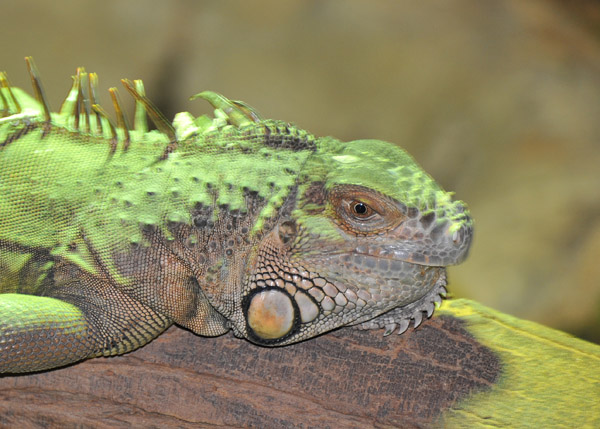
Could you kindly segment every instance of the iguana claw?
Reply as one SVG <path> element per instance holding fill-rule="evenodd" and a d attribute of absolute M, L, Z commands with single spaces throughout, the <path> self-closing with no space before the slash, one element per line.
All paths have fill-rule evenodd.
<path fill-rule="evenodd" d="M 397 326 L 396 323 L 392 323 L 385 326 L 385 330 L 383 336 L 387 336 L 393 333 Z"/>
<path fill-rule="evenodd" d="M 427 318 L 431 317 L 435 309 L 435 305 L 433 302 L 429 302 L 431 303 L 427 304 L 426 309 Z"/>
<path fill-rule="evenodd" d="M 413 314 L 412 318 L 414 321 L 414 328 L 416 328 L 421 324 L 422 320 L 422 316 L 423 314 L 421 309 L 417 309 Z"/>
<path fill-rule="evenodd" d="M 398 335 L 402 334 L 403 333 L 409 328 L 410 324 L 410 320 L 409 319 L 405 319 L 400 322 L 400 323 L 398 331 Z"/>

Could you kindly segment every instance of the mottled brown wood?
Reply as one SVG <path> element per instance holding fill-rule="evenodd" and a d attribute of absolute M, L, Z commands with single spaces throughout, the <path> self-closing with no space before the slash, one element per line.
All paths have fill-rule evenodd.
<path fill-rule="evenodd" d="M 382 337 L 382 331 L 359 331 L 347 328 L 292 346 L 271 349 L 259 347 L 233 337 L 202 338 L 178 328 L 173 328 L 143 349 L 122 357 L 93 359 L 67 368 L 33 375 L 0 378 L 0 427 L 183 427 L 320 427 L 423 427 L 434 422 L 439 412 L 474 390 L 489 388 L 498 376 L 500 366 L 496 357 L 467 334 L 459 320 L 445 316 L 428 321 L 418 329 L 399 336 Z"/>

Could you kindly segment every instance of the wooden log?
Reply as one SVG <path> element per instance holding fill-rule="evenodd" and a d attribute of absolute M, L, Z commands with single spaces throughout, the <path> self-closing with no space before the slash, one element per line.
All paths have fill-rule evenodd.
<path fill-rule="evenodd" d="M 468 427 L 511 426 L 554 427 L 561 424 L 571 427 L 600 427 L 600 347 L 545 327 L 508 316 L 467 300 L 450 300 L 418 329 L 402 335 L 382 336 L 382 331 L 361 331 L 345 328 L 296 345 L 277 348 L 262 348 L 232 337 L 202 338 L 174 327 L 146 347 L 125 356 L 94 359 L 62 369 L 37 374 L 0 377 L 0 427 L 213 427 L 361 427 Z"/>

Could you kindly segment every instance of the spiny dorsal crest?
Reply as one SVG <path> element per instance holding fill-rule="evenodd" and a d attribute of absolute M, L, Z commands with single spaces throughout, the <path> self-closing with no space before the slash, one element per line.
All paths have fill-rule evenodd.
<path fill-rule="evenodd" d="M 169 142 L 161 158 L 165 158 L 176 149 L 180 141 L 191 135 L 218 132 L 235 132 L 239 136 L 254 134 L 263 137 L 262 144 L 273 149 L 285 149 L 295 151 L 316 150 L 315 139 L 311 134 L 288 123 L 272 120 L 264 120 L 252 107 L 241 101 L 230 100 L 216 92 L 204 91 L 190 98 L 201 98 L 209 102 L 215 110 L 215 117 L 198 125 L 197 118 L 185 113 L 177 114 L 173 125 L 145 95 L 143 81 L 122 79 L 122 84 L 136 101 L 133 128 L 130 128 L 116 88 L 110 88 L 109 91 L 116 116 L 116 123 L 112 120 L 107 112 L 97 103 L 98 77 L 96 73 L 87 73 L 83 67 L 77 68 L 72 86 L 57 115 L 61 119 L 56 124 L 45 96 L 40 77 L 32 57 L 25 57 L 36 99 L 42 109 L 44 130 L 48 131 L 51 125 L 67 127 L 71 130 L 93 136 L 107 138 L 111 147 L 110 155 L 115 153 L 120 144 L 122 151 L 127 151 L 133 138 L 132 133 L 143 136 L 148 132 L 147 115 L 159 131 Z M 20 89 L 11 87 L 5 72 L 0 72 L 0 123 L 24 119 L 30 120 L 40 115 L 39 109 L 33 109 L 29 106 L 22 106 L 16 93 Z"/>

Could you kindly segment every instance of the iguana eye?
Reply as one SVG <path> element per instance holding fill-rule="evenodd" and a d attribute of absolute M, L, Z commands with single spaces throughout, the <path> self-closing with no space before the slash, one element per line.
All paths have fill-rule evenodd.
<path fill-rule="evenodd" d="M 373 205 L 371 202 L 367 203 L 361 200 L 355 199 L 349 199 L 340 201 L 342 207 L 349 221 L 356 221 L 362 224 L 366 222 L 369 223 L 381 217 L 382 213 L 380 211 L 383 207 L 377 207 L 377 204 Z"/>
<path fill-rule="evenodd" d="M 356 217 L 360 219 L 366 219 L 373 215 L 374 213 L 373 209 L 366 204 L 362 202 L 358 201 L 355 201 L 350 204 L 351 206 L 352 214 Z"/>
<path fill-rule="evenodd" d="M 393 228 L 406 219 L 406 217 L 401 208 L 395 201 L 375 191 L 358 186 L 348 185 L 342 185 L 333 188 L 329 193 L 329 200 L 336 215 L 334 221 L 346 231 L 362 235 L 378 234 L 388 229 Z"/>

